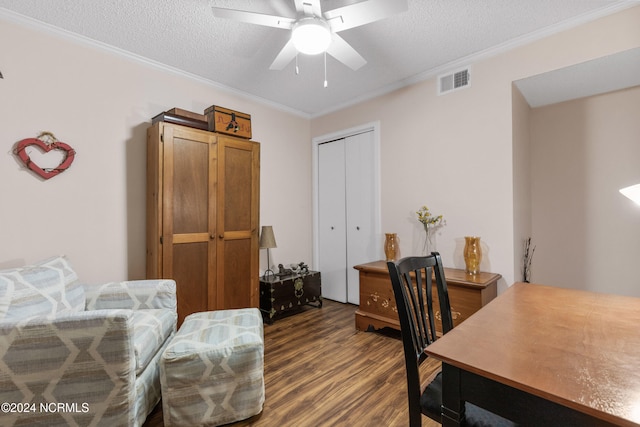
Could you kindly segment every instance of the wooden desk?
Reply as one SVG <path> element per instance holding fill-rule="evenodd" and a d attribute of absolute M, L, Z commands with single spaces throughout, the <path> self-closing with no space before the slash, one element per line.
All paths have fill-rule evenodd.
<path fill-rule="evenodd" d="M 361 330 L 373 330 L 388 327 L 399 330 L 400 326 L 397 313 L 397 309 L 387 265 L 385 261 L 377 261 L 354 266 L 359 271 L 360 303 L 355 315 L 356 329 Z M 464 270 L 445 268 L 445 276 L 448 286 L 454 324 L 458 324 L 466 319 L 497 296 L 497 282 L 502 276 L 498 274 L 482 272 L 476 275 L 469 275 Z M 439 310 L 435 313 L 437 330 L 442 333 Z M 436 288 L 434 283 L 434 306 L 439 307 Z"/>
<path fill-rule="evenodd" d="M 428 347 L 426 353 L 443 361 L 443 426 L 459 426 L 461 402 L 468 401 L 525 425 L 598 426 L 640 426 L 640 298 L 635 298 L 521 283 L 517 283 L 463 323 Z"/>

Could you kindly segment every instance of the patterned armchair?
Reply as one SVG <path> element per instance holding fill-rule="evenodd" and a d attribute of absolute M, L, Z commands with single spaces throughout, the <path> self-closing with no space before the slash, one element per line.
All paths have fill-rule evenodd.
<path fill-rule="evenodd" d="M 175 282 L 171 280 L 147 280 L 113 283 L 97 286 L 81 285 L 66 257 L 55 257 L 30 266 L 0 271 L 0 405 L 0 426 L 23 425 L 70 426 L 102 425 L 107 426 L 141 426 L 160 398 L 159 357 L 176 330 L 176 301 Z"/>

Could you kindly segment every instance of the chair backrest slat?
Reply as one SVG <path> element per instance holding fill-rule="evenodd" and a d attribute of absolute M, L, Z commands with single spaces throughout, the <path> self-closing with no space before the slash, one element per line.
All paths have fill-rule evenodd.
<path fill-rule="evenodd" d="M 395 262 L 387 262 L 390 275 L 400 323 L 407 373 L 410 415 L 410 426 L 419 426 L 421 422 L 420 407 L 421 386 L 419 379 L 419 365 L 428 358 L 424 350 L 437 339 L 433 304 L 432 277 L 435 277 L 443 333 L 447 333 L 453 328 L 453 324 L 447 286 L 440 255 L 433 251 L 431 255 L 416 257 L 407 257 Z"/>
<path fill-rule="evenodd" d="M 443 290 L 438 284 L 444 280 L 444 276 L 439 255 L 435 254 L 423 257 L 408 257 L 400 260 L 396 263 L 390 262 L 388 264 L 402 331 L 406 331 L 410 337 L 414 353 L 418 359 L 425 348 L 437 338 L 436 333 L 434 309 L 433 308 L 432 276 L 435 276 L 439 301 L 448 303 L 448 296 L 442 299 L 441 294 Z"/>

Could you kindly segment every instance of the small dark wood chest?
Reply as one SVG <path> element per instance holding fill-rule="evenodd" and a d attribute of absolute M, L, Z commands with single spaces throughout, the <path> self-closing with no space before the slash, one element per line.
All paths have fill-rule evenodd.
<path fill-rule="evenodd" d="M 307 304 L 315 306 L 319 308 L 322 307 L 321 282 L 321 273 L 313 270 L 306 274 L 295 274 L 285 277 L 275 277 L 261 278 L 260 283 L 260 308 L 267 321 L 270 323 L 281 314 L 300 309 Z"/>

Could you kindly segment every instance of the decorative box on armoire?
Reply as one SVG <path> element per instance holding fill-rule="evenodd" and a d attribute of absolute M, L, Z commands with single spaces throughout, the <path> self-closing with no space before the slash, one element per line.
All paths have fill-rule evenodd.
<path fill-rule="evenodd" d="M 248 307 L 259 307 L 259 242 L 258 238 L 260 146 L 257 142 L 184 126 L 158 121 L 149 128 L 147 134 L 147 278 L 171 278 L 176 281 L 179 325 L 187 315 L 195 312 Z"/>

